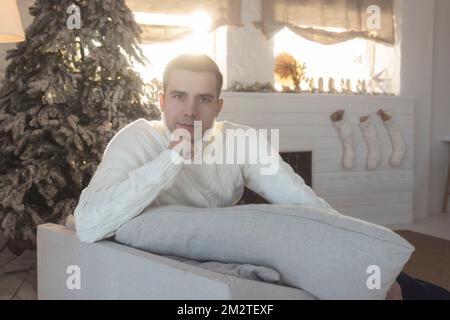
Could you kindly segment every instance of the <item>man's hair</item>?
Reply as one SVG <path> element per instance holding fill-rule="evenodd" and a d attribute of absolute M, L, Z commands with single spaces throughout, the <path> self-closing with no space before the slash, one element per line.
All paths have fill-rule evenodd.
<path fill-rule="evenodd" d="M 217 65 L 211 58 L 206 55 L 202 54 L 181 54 L 169 62 L 164 71 L 163 76 L 163 91 L 166 92 L 171 73 L 174 70 L 185 70 L 195 72 L 209 72 L 215 74 L 216 78 L 217 92 L 217 98 L 219 98 L 222 89 L 223 81 L 223 76 L 219 69 Z"/>

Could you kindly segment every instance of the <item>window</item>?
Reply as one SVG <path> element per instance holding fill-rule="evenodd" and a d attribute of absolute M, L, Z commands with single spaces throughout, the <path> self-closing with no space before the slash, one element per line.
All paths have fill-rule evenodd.
<path fill-rule="evenodd" d="M 358 80 L 365 81 L 368 93 L 396 93 L 395 74 L 395 54 L 396 50 L 394 46 L 383 45 L 372 41 L 360 38 L 356 38 L 343 42 L 329 45 L 325 45 L 308 40 L 292 32 L 288 28 L 284 28 L 274 36 L 274 57 L 284 52 L 293 56 L 298 62 L 306 65 L 305 77 L 310 79 L 313 78 L 317 88 L 318 78 L 323 78 L 324 91 L 328 93 L 328 80 L 333 77 L 335 88 L 338 92 L 342 92 L 341 82 L 343 78 L 345 83 L 349 78 L 353 92 L 357 91 L 356 87 Z M 308 90 L 308 85 L 307 81 L 302 81 L 300 86 L 302 90 Z M 275 82 L 275 88 L 281 91 L 281 84 Z"/>
<path fill-rule="evenodd" d="M 265 83 L 274 80 L 272 70 L 259 73 L 251 72 L 263 66 L 271 66 L 275 57 L 281 53 L 287 53 L 293 56 L 298 62 L 306 65 L 305 79 L 299 84 L 302 90 L 309 91 L 311 80 L 318 87 L 319 78 L 323 78 L 323 92 L 329 92 L 329 79 L 334 79 L 334 89 L 338 92 L 346 92 L 350 83 L 350 92 L 398 94 L 400 85 L 400 46 L 394 42 L 394 29 L 393 24 L 381 31 L 378 38 L 373 38 L 364 28 L 355 30 L 328 26 L 314 27 L 324 33 L 334 33 L 331 44 L 322 41 L 314 42 L 308 39 L 319 39 L 314 35 L 308 34 L 308 24 L 297 25 L 305 29 L 295 33 L 283 26 L 284 10 L 279 10 L 281 17 L 276 16 L 262 22 L 259 27 L 267 37 L 259 37 L 253 23 L 259 21 L 261 8 L 245 3 L 240 7 L 235 4 L 232 11 L 237 16 L 232 19 L 217 19 L 214 12 L 223 12 L 223 10 L 214 10 L 200 9 L 189 15 L 180 14 L 180 9 L 174 14 L 162 14 L 162 8 L 157 15 L 135 11 L 136 20 L 140 26 L 146 28 L 148 42 L 140 45 L 150 64 L 146 66 L 136 66 L 147 83 L 155 78 L 161 81 L 163 71 L 169 61 L 179 54 L 186 52 L 205 53 L 217 62 L 224 75 L 224 88 L 231 87 L 236 83 L 251 87 L 255 81 Z M 336 8 L 319 6 L 311 2 L 319 12 L 316 16 L 323 19 L 323 9 L 328 8 L 331 14 L 339 12 L 352 21 L 359 21 L 357 17 L 365 18 L 364 12 L 353 12 L 353 7 Z M 388 21 L 393 19 L 390 0 L 386 0 L 386 8 L 382 21 Z M 235 44 L 237 40 L 245 42 L 243 33 L 252 37 L 252 48 L 246 43 Z M 255 59 L 243 62 L 233 58 L 248 54 Z M 254 46 L 265 51 L 259 56 L 254 54 Z M 227 21 L 238 21 L 237 15 L 242 19 L 241 24 L 225 23 Z M 279 4 L 283 1 L 262 2 L 262 4 Z M 274 81 L 275 87 L 280 90 L 281 86 Z M 276 18 L 278 23 L 272 25 L 271 21 Z M 219 2 L 233 4 L 233 0 Z M 172 35 L 177 35 L 176 40 L 170 40 Z M 151 2 L 135 2 L 141 4 Z M 218 2 L 210 2 L 216 6 Z M 143 11 L 152 8 L 142 8 Z M 185 8 L 185 12 L 192 12 Z M 373 41 L 383 39 L 387 41 Z M 364 0 L 353 0 L 357 2 Z"/>
<path fill-rule="evenodd" d="M 211 20 L 207 14 L 200 11 L 190 15 L 177 15 L 151 14 L 135 12 L 136 21 L 140 24 L 160 25 L 189 27 L 193 30 L 192 34 L 177 40 L 151 43 L 152 44 L 141 44 L 140 46 L 145 56 L 150 61 L 148 66 L 137 65 L 136 68 L 142 76 L 144 81 L 148 82 L 154 79 L 161 81 L 164 69 L 170 60 L 182 53 L 202 53 L 207 55 L 217 61 L 216 52 L 216 45 L 217 39 L 221 39 L 226 31 L 226 26 L 222 26 L 210 32 L 209 31 Z"/>

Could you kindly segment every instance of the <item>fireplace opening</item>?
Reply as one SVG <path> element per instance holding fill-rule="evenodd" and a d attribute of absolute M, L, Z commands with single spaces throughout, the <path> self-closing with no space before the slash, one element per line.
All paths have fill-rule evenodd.
<path fill-rule="evenodd" d="M 280 155 L 284 161 L 288 163 L 293 169 L 293 170 L 303 178 L 306 184 L 312 188 L 312 151 L 302 151 L 300 152 L 280 152 Z M 243 195 L 239 201 L 236 205 L 255 204 L 270 203 L 259 195 L 251 190 L 245 187 Z"/>

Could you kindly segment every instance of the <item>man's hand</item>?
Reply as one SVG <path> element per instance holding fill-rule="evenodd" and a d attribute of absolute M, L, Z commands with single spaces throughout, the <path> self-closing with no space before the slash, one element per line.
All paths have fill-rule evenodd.
<path fill-rule="evenodd" d="M 181 136 L 179 140 L 171 140 L 169 144 L 168 148 L 176 151 L 186 160 L 192 159 L 194 155 L 194 143 L 187 137 Z"/>
<path fill-rule="evenodd" d="M 402 291 L 400 286 L 397 281 L 395 281 L 389 290 L 386 297 L 386 300 L 403 300 Z"/>

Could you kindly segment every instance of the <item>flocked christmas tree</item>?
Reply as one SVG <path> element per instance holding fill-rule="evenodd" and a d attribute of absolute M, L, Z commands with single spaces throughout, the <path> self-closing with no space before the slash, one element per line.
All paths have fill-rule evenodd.
<path fill-rule="evenodd" d="M 79 1 L 57 0 L 37 0 L 29 10 L 35 21 L 26 29 L 26 41 L 9 51 L 6 59 L 10 60 L 0 92 L 0 218 L 1 228 L 9 240 L 10 248 L 16 252 L 35 245 L 37 225 L 47 222 L 64 223 L 67 216 L 73 213 L 82 190 L 87 186 L 101 159 L 106 145 L 119 129 L 138 118 L 157 119 L 161 115 L 153 103 L 155 92 L 145 84 L 133 68 L 134 63 L 146 63 L 138 46 L 140 30 L 124 0 L 85 0 Z"/>

